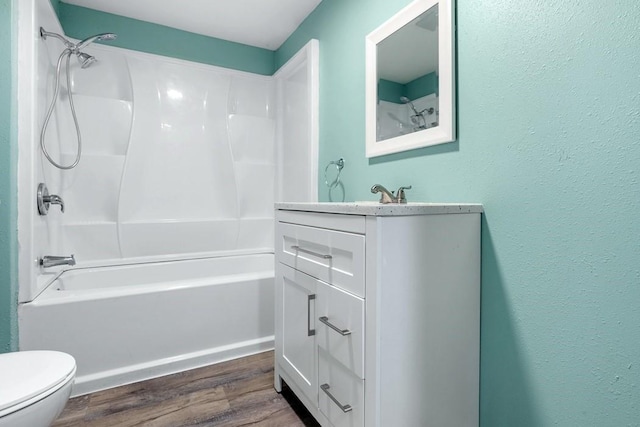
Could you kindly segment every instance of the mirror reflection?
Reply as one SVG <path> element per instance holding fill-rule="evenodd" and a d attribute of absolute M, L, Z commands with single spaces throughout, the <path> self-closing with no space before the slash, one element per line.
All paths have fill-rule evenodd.
<path fill-rule="evenodd" d="M 376 142 L 438 126 L 439 122 L 438 65 L 438 3 L 377 44 L 377 75 Z"/>

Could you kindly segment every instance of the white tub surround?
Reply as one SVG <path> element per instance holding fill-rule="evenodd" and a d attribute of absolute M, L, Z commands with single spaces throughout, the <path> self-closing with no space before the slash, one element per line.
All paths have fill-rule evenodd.
<path fill-rule="evenodd" d="M 60 171 L 46 161 L 37 144 L 46 111 L 52 100 L 56 60 L 65 46 L 56 37 L 38 38 L 39 26 L 56 33 L 63 33 L 49 0 L 20 1 L 20 126 L 19 181 L 20 302 L 32 301 L 60 268 L 40 268 L 34 261 L 46 255 L 74 255 L 79 267 L 219 255 L 235 251 L 256 252 L 273 251 L 273 202 L 282 198 L 298 201 L 317 201 L 318 73 L 318 41 L 312 40 L 273 76 L 260 75 L 103 45 L 93 44 L 82 50 L 98 60 L 83 70 L 75 60 L 71 60 L 71 87 L 83 143 L 82 156 L 76 169 Z M 57 163 L 70 164 L 76 156 L 76 131 L 69 109 L 65 78 L 45 138 L 48 151 Z M 59 195 L 65 202 L 65 213 L 53 208 L 47 216 L 39 216 L 35 207 L 35 193 L 39 182 L 46 183 L 51 194 Z"/>
<path fill-rule="evenodd" d="M 276 271 L 275 388 L 279 390 L 284 379 L 322 426 L 477 426 L 479 402 L 480 261 L 480 221 L 482 206 L 478 204 L 431 204 L 381 205 L 377 203 L 279 203 L 276 215 Z"/>
<path fill-rule="evenodd" d="M 61 219 L 61 253 L 75 253 L 80 263 L 109 259 L 115 261 L 143 257 L 195 253 L 210 253 L 240 249 L 269 249 L 272 241 L 270 230 L 274 197 L 275 158 L 275 86 L 272 78 L 101 46 L 86 50 L 100 59 L 99 65 L 74 73 L 74 88 L 81 129 L 87 142 L 80 166 L 62 174 L 62 190 L 68 209 Z"/>
<path fill-rule="evenodd" d="M 76 169 L 60 171 L 46 161 L 37 144 L 46 109 L 52 101 L 55 64 L 64 47 L 56 37 L 38 38 L 39 26 L 56 33 L 63 33 L 49 0 L 20 0 L 19 15 L 19 189 L 19 349 L 52 349 L 72 354 L 79 368 L 74 395 L 208 364 L 273 348 L 273 202 L 283 197 L 298 201 L 317 200 L 318 41 L 312 40 L 274 76 L 264 76 L 97 44 L 82 50 L 98 60 L 85 70 L 71 60 L 71 85 L 83 143 L 82 156 Z M 76 156 L 76 131 L 68 106 L 68 92 L 65 78 L 47 131 L 46 146 L 55 161 L 68 165 Z M 46 216 L 39 216 L 35 204 L 37 186 L 41 182 L 65 201 L 65 212 L 52 208 Z M 46 255 L 68 256 L 74 253 L 77 266 L 42 268 L 36 261 Z M 292 186 L 278 179 L 296 182 Z"/>
<path fill-rule="evenodd" d="M 19 307 L 21 350 L 54 349 L 72 354 L 79 363 L 73 392 L 74 396 L 252 354 L 273 348 L 273 254 L 251 255 L 104 267 L 74 269 L 64 272 L 35 300 Z"/>

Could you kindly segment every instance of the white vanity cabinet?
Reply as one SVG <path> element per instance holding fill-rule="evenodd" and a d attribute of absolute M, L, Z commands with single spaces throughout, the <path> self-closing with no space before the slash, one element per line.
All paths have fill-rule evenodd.
<path fill-rule="evenodd" d="M 477 426 L 479 401 L 480 251 L 480 221 L 482 206 L 475 204 L 424 204 L 390 205 L 343 203 L 277 203 L 276 208 L 276 267 L 275 387 L 280 392 L 283 379 L 322 426 L 383 426 Z"/>

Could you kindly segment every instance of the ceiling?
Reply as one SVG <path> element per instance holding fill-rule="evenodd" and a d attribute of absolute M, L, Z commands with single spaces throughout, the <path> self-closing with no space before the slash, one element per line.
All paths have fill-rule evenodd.
<path fill-rule="evenodd" d="M 405 84 L 429 73 L 438 71 L 438 12 L 437 5 L 432 7 L 379 43 L 377 49 L 378 61 L 378 77 L 401 84 Z"/>
<path fill-rule="evenodd" d="M 61 0 L 65 3 L 84 7 L 166 26 L 190 32 L 272 50 L 276 50 L 295 30 L 322 0 L 113 0 Z"/>

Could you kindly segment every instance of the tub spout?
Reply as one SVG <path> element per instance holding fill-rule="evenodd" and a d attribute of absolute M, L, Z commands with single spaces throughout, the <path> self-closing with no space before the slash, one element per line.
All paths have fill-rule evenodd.
<path fill-rule="evenodd" d="M 46 268 L 63 265 L 68 265 L 73 266 L 77 263 L 73 254 L 69 257 L 61 256 L 43 256 L 39 261 L 39 265 Z"/>

